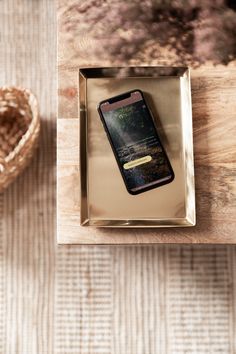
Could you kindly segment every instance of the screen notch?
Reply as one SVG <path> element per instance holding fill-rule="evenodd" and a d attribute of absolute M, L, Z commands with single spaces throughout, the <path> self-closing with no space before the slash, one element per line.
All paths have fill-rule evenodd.
<path fill-rule="evenodd" d="M 107 100 L 101 102 L 100 105 L 99 109 L 100 108 L 102 112 L 106 112 L 120 108 L 134 103 L 139 101 L 143 100 L 143 96 L 141 91 L 139 89 L 135 89 L 135 90 L 130 91 L 119 95 L 114 97 L 112 97 Z"/>

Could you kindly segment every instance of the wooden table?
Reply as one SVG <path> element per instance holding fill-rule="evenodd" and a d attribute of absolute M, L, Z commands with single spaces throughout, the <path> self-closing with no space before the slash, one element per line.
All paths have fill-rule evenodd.
<path fill-rule="evenodd" d="M 197 225 L 191 228 L 161 229 L 103 229 L 79 226 L 79 134 L 78 89 L 78 73 L 79 67 L 116 65 L 108 60 L 100 60 L 95 56 L 87 55 L 86 51 L 93 43 L 93 38 L 78 33 L 76 39 L 72 30 L 66 30 L 64 24 L 71 17 L 76 18 L 76 7 L 69 4 L 64 0 L 60 0 L 58 8 L 58 66 L 59 86 L 58 99 L 57 142 L 57 238 L 59 244 L 144 244 L 161 243 L 236 244 L 236 126 L 235 122 L 236 106 L 236 61 L 227 66 L 220 65 L 216 66 L 210 64 L 191 70 L 193 117 L 193 130 L 195 167 Z M 161 65 L 163 61 L 167 62 L 167 56 L 171 54 L 162 50 L 162 56 L 157 60 L 152 60 L 144 55 L 136 59 L 131 60 L 127 65 Z"/>
<path fill-rule="evenodd" d="M 79 124 L 77 83 L 79 64 L 74 66 L 67 61 L 59 60 L 59 114 L 57 124 L 58 131 L 57 140 L 57 201 L 57 241 L 61 244 L 131 244 L 178 243 L 219 244 L 236 244 L 236 126 L 235 122 L 236 102 L 236 67 L 235 63 L 228 66 L 203 66 L 192 71 L 193 135 L 194 143 L 197 225 L 191 228 L 159 229 L 108 229 L 81 227 L 79 221 Z M 60 56 L 63 57 L 63 50 Z"/>

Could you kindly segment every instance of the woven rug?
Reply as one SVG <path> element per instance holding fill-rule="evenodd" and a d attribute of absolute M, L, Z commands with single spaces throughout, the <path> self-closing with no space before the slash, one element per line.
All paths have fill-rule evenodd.
<path fill-rule="evenodd" d="M 0 84 L 17 84 L 31 88 L 38 95 L 41 111 L 42 127 L 40 148 L 31 165 L 5 193 L 0 196 L 0 353 L 5 354 L 73 354 L 108 354 L 177 354 L 236 353 L 236 248 L 228 246 L 195 247 L 191 246 L 117 247 L 55 246 L 55 130 L 56 108 L 56 11 L 53 0 L 19 0 L 16 5 L 13 0 L 1 1 L 0 24 L 2 30 Z"/>

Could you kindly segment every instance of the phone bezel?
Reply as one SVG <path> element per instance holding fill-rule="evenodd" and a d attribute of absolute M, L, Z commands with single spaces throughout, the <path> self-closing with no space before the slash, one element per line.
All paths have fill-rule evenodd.
<path fill-rule="evenodd" d="M 144 192 L 170 183 L 174 180 L 175 176 L 173 169 L 170 163 L 169 159 L 162 143 L 159 136 L 152 113 L 146 102 L 143 92 L 139 89 L 133 89 L 133 90 L 111 97 L 107 99 L 103 100 L 98 104 L 97 109 L 102 123 L 110 144 L 121 174 L 125 184 L 127 191 L 132 195 L 136 195 Z M 155 130 L 161 146 L 169 167 L 170 171 L 170 179 L 167 180 L 158 182 L 158 180 L 151 185 L 146 183 L 141 189 L 137 190 L 130 189 L 127 183 L 125 176 L 123 172 L 123 167 L 121 164 L 110 134 L 108 129 L 101 109 L 101 105 L 109 101 L 109 104 L 123 100 L 129 97 L 133 92 L 140 92 L 143 101 L 147 108 L 148 113 Z"/>

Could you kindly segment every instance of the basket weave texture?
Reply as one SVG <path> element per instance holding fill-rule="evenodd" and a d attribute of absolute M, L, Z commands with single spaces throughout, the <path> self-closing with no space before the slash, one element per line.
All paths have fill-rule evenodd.
<path fill-rule="evenodd" d="M 38 108 L 38 104 L 36 98 L 31 91 L 15 87 L 2 87 L 0 90 L 0 191 L 7 187 L 21 172 L 28 164 L 37 145 L 40 128 L 40 124 Z"/>

